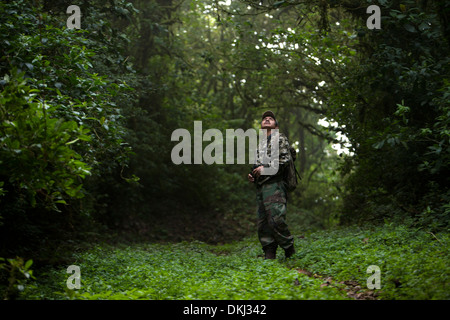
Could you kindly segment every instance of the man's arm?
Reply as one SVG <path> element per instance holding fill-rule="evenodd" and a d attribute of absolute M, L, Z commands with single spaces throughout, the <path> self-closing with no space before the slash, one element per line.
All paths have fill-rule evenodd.
<path fill-rule="evenodd" d="M 285 167 L 287 163 L 291 160 L 290 146 L 289 142 L 287 138 L 284 134 L 280 134 L 279 143 L 279 167 L 281 168 Z"/>

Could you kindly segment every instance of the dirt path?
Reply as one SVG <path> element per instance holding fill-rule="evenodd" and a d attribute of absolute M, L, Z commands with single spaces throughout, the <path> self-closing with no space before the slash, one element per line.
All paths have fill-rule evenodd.
<path fill-rule="evenodd" d="M 338 282 L 331 277 L 327 277 L 311 273 L 312 272 L 302 269 L 296 269 L 298 273 L 306 275 L 310 277 L 322 279 L 324 281 L 321 287 L 325 287 L 327 286 L 334 287 L 347 292 L 347 296 L 356 300 L 377 300 L 378 295 L 377 291 L 370 290 L 366 290 L 357 282 L 353 280 L 342 281 Z"/>

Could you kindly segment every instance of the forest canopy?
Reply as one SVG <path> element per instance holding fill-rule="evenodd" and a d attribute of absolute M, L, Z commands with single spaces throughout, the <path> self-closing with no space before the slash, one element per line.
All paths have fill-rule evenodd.
<path fill-rule="evenodd" d="M 183 128 L 193 133 L 194 121 L 202 121 L 202 129 L 259 129 L 261 113 L 269 109 L 276 113 L 280 127 L 298 153 L 297 167 L 302 179 L 299 186 L 290 196 L 290 212 L 304 229 L 318 229 L 338 225 L 382 222 L 386 220 L 405 221 L 432 231 L 447 229 L 450 209 L 449 172 L 450 156 L 449 3 L 445 1 L 379 0 L 252 1 L 181 0 L 39 1 L 12 0 L 0 2 L 0 257 L 13 256 L 39 257 L 43 260 L 56 259 L 52 253 L 80 238 L 103 236 L 177 241 L 192 238 L 214 243 L 236 239 L 254 231 L 254 191 L 245 178 L 252 165 L 232 164 L 175 165 L 170 158 L 176 142 L 170 140 L 174 129 Z M 380 8 L 380 29 L 367 27 L 367 7 L 374 3 Z M 81 27 L 73 29 L 67 27 L 69 5 L 79 5 Z"/>

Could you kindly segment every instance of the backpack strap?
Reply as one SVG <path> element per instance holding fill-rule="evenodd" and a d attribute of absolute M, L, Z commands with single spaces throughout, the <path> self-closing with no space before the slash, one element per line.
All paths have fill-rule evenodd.
<path fill-rule="evenodd" d="M 297 177 L 298 175 L 299 180 L 303 180 L 302 179 L 297 170 L 295 166 L 294 164 L 294 166 L 296 174 Z"/>

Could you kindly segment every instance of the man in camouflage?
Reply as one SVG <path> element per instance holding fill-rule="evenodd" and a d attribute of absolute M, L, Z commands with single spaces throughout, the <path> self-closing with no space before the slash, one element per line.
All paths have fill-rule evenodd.
<path fill-rule="evenodd" d="M 291 158 L 288 139 L 284 134 L 272 129 L 278 129 L 278 124 L 273 112 L 267 110 L 262 117 L 261 128 L 267 130 L 267 141 L 260 142 L 258 149 L 256 160 L 251 172 L 248 176 L 248 180 L 256 185 L 256 195 L 258 207 L 258 237 L 265 254 L 265 259 L 275 259 L 278 246 L 284 249 L 286 258 L 291 256 L 295 253 L 294 244 L 294 239 L 289 230 L 286 221 L 287 192 L 284 177 L 286 167 Z M 261 153 L 261 148 L 266 148 L 267 155 L 270 159 L 272 145 L 275 145 L 274 140 L 278 138 L 278 157 L 272 163 L 278 161 L 278 170 L 275 174 L 265 175 L 265 170 L 269 171 L 268 169 L 270 165 L 265 159 L 259 156 Z"/>

